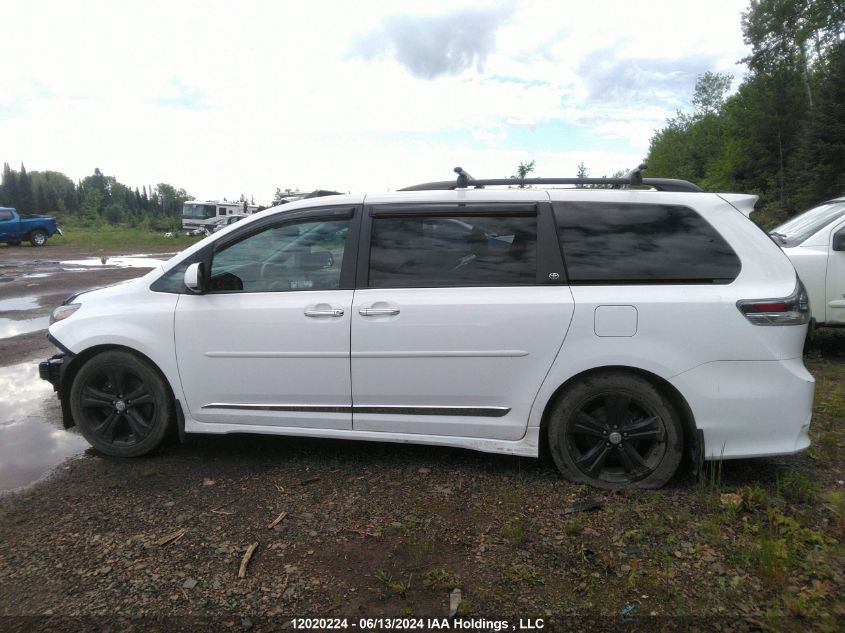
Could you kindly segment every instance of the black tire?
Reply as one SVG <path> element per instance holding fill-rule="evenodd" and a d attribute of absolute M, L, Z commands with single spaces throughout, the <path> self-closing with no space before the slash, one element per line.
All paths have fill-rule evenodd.
<path fill-rule="evenodd" d="M 18 246 L 21 244 L 21 240 L 11 240 L 6 243 L 10 246 Z"/>
<path fill-rule="evenodd" d="M 663 487 L 676 472 L 683 456 L 684 437 L 682 424 L 674 408 L 648 380 L 629 373 L 615 371 L 589 376 L 567 388 L 552 408 L 548 426 L 549 447 L 556 466 L 567 479 L 608 490 L 630 487 L 654 489 Z"/>
<path fill-rule="evenodd" d="M 131 353 L 122 351 L 108 351 L 97 355 L 86 361 L 75 376 L 70 392 L 70 404 L 73 417 L 85 439 L 100 452 L 117 457 L 134 457 L 148 453 L 158 447 L 166 436 L 171 423 L 173 408 L 167 385 L 158 372 L 145 361 Z"/>
<path fill-rule="evenodd" d="M 38 229 L 31 232 L 29 236 L 29 240 L 32 246 L 36 247 L 40 247 L 45 245 L 47 241 L 48 236 L 46 232 L 42 230 Z"/>

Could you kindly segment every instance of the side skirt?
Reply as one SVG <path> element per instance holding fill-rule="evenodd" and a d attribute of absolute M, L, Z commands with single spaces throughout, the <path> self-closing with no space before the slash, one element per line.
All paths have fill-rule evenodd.
<path fill-rule="evenodd" d="M 485 439 L 411 434 L 287 427 L 280 427 L 236 424 L 202 423 L 190 417 L 185 417 L 185 433 L 214 434 L 242 433 L 351 440 L 428 445 L 448 446 L 490 453 L 532 457 L 539 457 L 539 427 L 527 427 L 525 436 L 517 441 L 491 440 Z"/>

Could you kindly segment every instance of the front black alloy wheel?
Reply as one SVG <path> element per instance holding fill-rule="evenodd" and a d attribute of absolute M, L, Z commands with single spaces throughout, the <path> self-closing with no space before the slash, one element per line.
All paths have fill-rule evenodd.
<path fill-rule="evenodd" d="M 672 406 L 650 382 L 636 375 L 619 372 L 609 372 L 588 377 L 567 389 L 553 409 L 549 424 L 549 443 L 554 460 L 562 474 L 572 480 L 607 489 L 629 487 L 658 488 L 667 483 L 677 469 L 683 455 L 683 430 L 677 414 Z"/>
<path fill-rule="evenodd" d="M 94 356 L 84 364 L 74 378 L 70 394 L 71 412 L 83 436 L 98 450 L 112 456 L 131 457 L 148 453 L 157 447 L 165 436 L 170 422 L 172 407 L 168 391 L 162 378 L 149 364 L 131 353 L 122 351 L 109 351 Z"/>

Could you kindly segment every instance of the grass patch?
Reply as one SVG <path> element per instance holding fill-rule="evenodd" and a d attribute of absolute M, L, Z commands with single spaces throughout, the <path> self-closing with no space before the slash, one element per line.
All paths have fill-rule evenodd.
<path fill-rule="evenodd" d="M 413 573 L 408 577 L 407 581 L 394 580 L 392 576 L 381 570 L 375 573 L 375 578 L 390 590 L 396 593 L 402 597 L 405 597 L 408 591 L 410 590 L 413 577 Z"/>
<path fill-rule="evenodd" d="M 527 539 L 527 534 L 521 518 L 518 516 L 514 516 L 508 523 L 501 528 L 500 534 L 510 545 L 515 546 L 523 544 Z"/>
<path fill-rule="evenodd" d="M 157 232 L 144 228 L 116 227 L 108 225 L 95 227 L 71 226 L 63 225 L 64 238 L 57 236 L 52 237 L 51 243 L 73 247 L 93 252 L 102 251 L 120 251 L 124 253 L 128 250 L 168 250 L 173 252 L 180 251 L 199 241 L 202 237 L 192 237 L 186 236 L 180 232 L 174 232 L 172 237 L 164 237 L 164 232 Z"/>
<path fill-rule="evenodd" d="M 804 474 L 796 471 L 790 471 L 778 481 L 778 488 L 781 495 L 786 499 L 795 503 L 813 503 L 817 497 L 817 487 L 815 483 L 811 478 Z"/>
<path fill-rule="evenodd" d="M 538 575 L 534 569 L 525 565 L 513 565 L 503 570 L 502 575 L 504 579 L 514 583 L 525 583 L 535 585 L 540 585 L 545 584 L 545 580 Z"/>
<path fill-rule="evenodd" d="M 426 571 L 423 578 L 423 582 L 424 586 L 434 591 L 450 591 L 461 586 L 461 579 L 457 574 L 453 574 L 443 569 L 436 568 Z"/>

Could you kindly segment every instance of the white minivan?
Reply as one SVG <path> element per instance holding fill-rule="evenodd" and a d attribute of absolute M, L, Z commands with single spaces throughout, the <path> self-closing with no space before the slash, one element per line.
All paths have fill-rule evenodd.
<path fill-rule="evenodd" d="M 496 188 L 514 180 L 472 180 L 460 170 L 457 181 L 428 183 L 390 194 L 337 196 L 302 201 L 263 211 L 201 241 L 140 279 L 70 297 L 54 313 L 48 337 L 63 352 L 40 364 L 40 375 L 55 385 L 66 416 L 99 452 L 119 456 L 137 456 L 155 449 L 171 429 L 184 433 L 254 433 L 441 445 L 528 457 L 548 451 L 566 478 L 605 488 L 662 486 L 674 475 L 686 453 L 711 459 L 790 454 L 808 447 L 814 381 L 803 365 L 802 348 L 809 318 L 806 295 L 787 256 L 749 217 L 755 196 L 705 193 L 687 181 L 642 178 L 638 170 L 620 179 L 529 179 L 530 188 Z"/>

